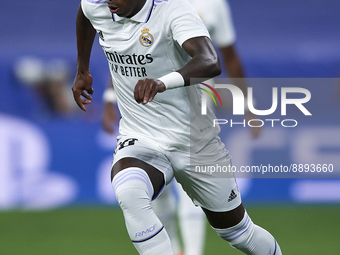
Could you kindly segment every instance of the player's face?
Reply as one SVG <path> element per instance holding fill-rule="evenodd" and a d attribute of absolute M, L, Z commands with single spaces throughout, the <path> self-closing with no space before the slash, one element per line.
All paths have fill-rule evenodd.
<path fill-rule="evenodd" d="M 108 6 L 111 12 L 116 14 L 121 17 L 129 18 L 135 15 L 144 5 L 146 1 L 147 0 L 108 0 Z"/>

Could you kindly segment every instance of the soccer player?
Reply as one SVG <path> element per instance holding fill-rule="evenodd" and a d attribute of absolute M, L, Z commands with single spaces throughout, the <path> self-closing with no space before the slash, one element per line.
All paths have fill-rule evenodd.
<path fill-rule="evenodd" d="M 195 172 L 196 167 L 209 165 L 230 166 L 230 156 L 218 136 L 219 128 L 212 128 L 213 113 L 209 110 L 207 115 L 200 115 L 200 91 L 197 85 L 191 83 L 191 78 L 199 78 L 205 80 L 220 74 L 221 70 L 217 54 L 210 39 L 209 34 L 193 8 L 186 0 L 82 0 L 77 16 L 77 46 L 78 50 L 77 71 L 72 89 L 75 100 L 80 108 L 86 112 L 86 105 L 91 103 L 92 83 L 89 66 L 92 45 L 96 31 L 108 61 L 117 98 L 118 106 L 122 117 L 120 121 L 118 143 L 114 155 L 112 171 L 112 184 L 119 204 L 123 212 L 128 233 L 135 247 L 140 254 L 151 255 L 172 255 L 171 243 L 165 229 L 151 207 L 151 200 L 155 199 L 174 176 L 196 205 L 202 207 L 210 224 L 220 236 L 234 247 L 248 254 L 260 255 L 267 254 L 282 254 L 277 242 L 271 234 L 253 223 L 242 205 L 241 197 L 232 173 L 225 173 L 225 178 L 215 178 L 204 171 Z"/>

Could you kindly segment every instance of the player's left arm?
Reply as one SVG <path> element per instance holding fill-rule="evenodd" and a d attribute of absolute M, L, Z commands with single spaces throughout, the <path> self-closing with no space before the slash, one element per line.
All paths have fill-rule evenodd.
<path fill-rule="evenodd" d="M 191 85 L 190 80 L 192 78 L 202 78 L 202 81 L 216 76 L 221 73 L 221 68 L 219 60 L 218 55 L 209 37 L 201 36 L 188 39 L 182 45 L 183 49 L 192 57 L 190 61 L 182 68 L 177 71 L 177 77 L 173 78 L 179 81 L 178 87 Z M 167 88 L 163 81 L 156 79 L 146 79 L 142 80 L 139 80 L 134 90 L 134 96 L 137 103 L 141 103 L 145 104 L 152 101 L 156 94 L 159 93 L 164 92 Z M 183 84 L 181 84 L 181 78 Z"/>
<path fill-rule="evenodd" d="M 207 37 L 203 36 L 189 39 L 184 42 L 182 46 L 183 48 L 192 58 L 183 68 L 177 71 L 182 75 L 185 82 L 185 86 L 191 85 L 190 80 L 192 78 L 202 78 L 202 81 L 207 80 L 207 78 L 212 78 L 221 74 L 221 67 L 218 55 L 213 45 L 212 41 Z M 194 82 L 197 84 L 198 80 Z"/>

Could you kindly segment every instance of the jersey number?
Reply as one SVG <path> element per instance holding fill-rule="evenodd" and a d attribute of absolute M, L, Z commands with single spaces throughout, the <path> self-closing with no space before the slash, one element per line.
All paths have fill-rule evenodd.
<path fill-rule="evenodd" d="M 128 138 L 130 139 L 126 139 L 125 141 L 119 143 L 116 147 L 114 154 L 116 154 L 118 150 L 120 150 L 128 146 L 134 145 L 136 140 L 137 141 L 139 140 L 135 138 Z"/>

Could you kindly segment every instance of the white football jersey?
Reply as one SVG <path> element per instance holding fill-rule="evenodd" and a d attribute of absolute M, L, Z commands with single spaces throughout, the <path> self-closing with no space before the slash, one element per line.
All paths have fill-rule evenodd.
<path fill-rule="evenodd" d="M 119 131 L 122 135 L 133 135 L 146 137 L 155 140 L 165 149 L 170 150 L 174 149 L 187 150 L 191 146 L 194 150 L 198 150 L 220 132 L 219 127 L 213 127 L 214 114 L 210 111 L 205 115 L 201 116 L 201 91 L 197 85 L 167 90 L 156 95 L 153 101 L 145 105 L 137 103 L 134 98 L 134 89 L 139 79 L 147 78 L 157 78 L 182 68 L 191 58 L 181 46 L 187 40 L 194 37 L 203 36 L 209 37 L 209 33 L 193 7 L 185 0 L 147 0 L 143 8 L 134 16 L 130 18 L 122 18 L 110 12 L 106 1 L 100 0 L 82 0 L 81 5 L 85 16 L 89 19 L 99 35 L 99 40 L 108 61 L 117 98 L 117 102 L 121 115 Z"/>
<path fill-rule="evenodd" d="M 219 47 L 226 47 L 235 43 L 235 32 L 233 24 L 232 19 L 230 8 L 228 2 L 225 0 L 188 0 L 193 6 L 197 11 L 199 15 L 203 21 L 209 32 L 214 43 Z"/>

